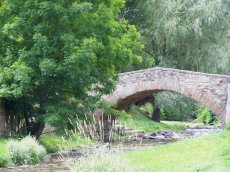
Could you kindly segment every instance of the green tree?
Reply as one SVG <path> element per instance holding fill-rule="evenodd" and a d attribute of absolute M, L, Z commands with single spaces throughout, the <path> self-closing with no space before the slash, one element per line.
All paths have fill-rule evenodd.
<path fill-rule="evenodd" d="M 168 120 L 181 121 L 191 121 L 195 119 L 196 117 L 196 113 L 199 108 L 200 105 L 195 101 L 190 98 L 186 97 L 185 96 L 178 93 L 173 92 L 169 91 L 165 91 L 157 93 L 155 97 L 156 97 L 155 106 L 157 106 L 162 109 L 163 109 L 164 115 L 164 119 Z"/>
<path fill-rule="evenodd" d="M 27 0 L 22 1 L 14 0 L 3 0 L 0 4 L 0 93 L 0 97 L 7 104 L 13 108 L 24 117 L 27 124 L 27 131 L 35 135 L 39 135 L 43 129 L 45 121 L 57 126 L 68 126 L 70 120 L 74 119 L 77 113 L 78 117 L 93 110 L 97 106 L 96 102 L 100 99 L 100 95 L 109 93 L 113 89 L 116 77 L 116 73 L 123 67 L 134 62 L 141 61 L 141 57 L 137 55 L 142 46 L 139 40 L 140 36 L 134 25 L 129 25 L 127 21 L 119 18 L 120 11 L 124 5 L 124 0 L 115 0 L 111 1 L 105 0 Z"/>
<path fill-rule="evenodd" d="M 180 0 L 181 1 L 175 0 L 155 0 L 135 1 L 127 0 L 123 15 L 126 18 L 132 23 L 136 24 L 142 34 L 142 40 L 145 45 L 145 51 L 156 60 L 156 65 L 166 67 L 183 69 L 197 71 L 219 73 L 226 73 L 228 57 L 227 53 L 228 49 L 226 41 L 226 36 L 228 29 L 229 31 L 230 4 L 228 0 Z"/>

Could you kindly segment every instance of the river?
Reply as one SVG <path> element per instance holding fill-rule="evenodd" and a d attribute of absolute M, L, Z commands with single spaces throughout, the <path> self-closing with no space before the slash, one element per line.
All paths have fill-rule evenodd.
<path fill-rule="evenodd" d="M 177 132 L 169 131 L 163 131 L 151 133 L 143 137 L 139 137 L 125 138 L 124 139 L 109 145 L 103 145 L 111 149 L 115 150 L 120 149 L 123 151 L 133 151 L 143 149 L 147 147 L 154 147 L 176 141 L 179 139 L 195 137 L 206 134 L 214 133 L 220 131 L 221 129 L 217 127 L 211 126 L 197 126 L 192 128 L 187 128 L 186 131 Z M 15 166 L 4 168 L 0 168 L 0 172 L 15 172 L 19 171 L 24 172 L 64 172 L 69 171 L 68 166 L 71 166 L 72 162 L 81 156 L 83 151 L 80 147 L 78 149 L 70 151 L 65 151 L 58 153 L 48 154 L 44 162 L 40 164 L 34 165 L 29 165 Z M 92 154 L 94 149 L 92 148 Z"/>

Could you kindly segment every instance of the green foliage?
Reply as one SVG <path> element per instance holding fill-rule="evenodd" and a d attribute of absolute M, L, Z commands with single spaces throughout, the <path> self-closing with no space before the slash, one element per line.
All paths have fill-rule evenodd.
<path fill-rule="evenodd" d="M 118 117 L 120 112 L 117 110 L 116 109 L 116 105 L 110 103 L 106 101 L 101 101 L 99 106 L 102 110 L 103 108 L 104 115 Z"/>
<path fill-rule="evenodd" d="M 147 103 L 140 107 L 140 111 L 141 110 L 147 115 L 148 115 L 150 118 L 154 110 L 154 108 L 152 104 L 153 103 L 148 103 L 150 102 Z"/>
<path fill-rule="evenodd" d="M 123 121 L 127 121 L 132 120 L 132 115 L 131 115 L 125 111 L 123 110 L 119 112 L 119 114 L 118 118 Z"/>
<path fill-rule="evenodd" d="M 5 167 L 10 164 L 11 161 L 9 157 L 5 155 L 0 155 L 0 167 Z"/>
<path fill-rule="evenodd" d="M 163 108 L 160 108 L 160 120 L 167 120 L 167 118 L 165 112 Z"/>
<path fill-rule="evenodd" d="M 19 141 L 17 140 L 12 140 L 8 143 L 7 152 L 7 156 L 8 154 L 11 160 L 14 164 L 20 164 L 18 165 L 25 164 L 35 164 L 43 161 L 44 158 L 46 154 L 46 151 L 44 147 L 40 145 L 36 139 L 30 136 L 28 136 Z"/>
<path fill-rule="evenodd" d="M 115 117 L 119 117 L 121 119 L 125 120 L 125 121 L 130 119 L 133 117 L 129 114 L 125 112 L 127 111 L 122 110 L 118 110 L 116 109 L 116 105 L 110 103 L 106 101 L 101 101 L 100 106 L 98 106 L 102 109 L 103 109 L 105 115 L 109 115 Z"/>
<path fill-rule="evenodd" d="M 196 118 L 195 114 L 199 107 L 199 104 L 193 100 L 182 95 L 174 92 L 164 91 L 165 92 L 160 92 L 155 95 L 156 99 L 155 103 L 161 110 L 161 114 L 162 118 L 163 116 L 165 117 L 161 119 L 167 120 L 176 121 L 191 121 Z"/>
<path fill-rule="evenodd" d="M 41 135 L 39 139 L 40 143 L 45 147 L 48 153 L 56 152 L 57 151 L 61 149 L 61 147 L 64 147 L 62 146 L 66 144 L 66 143 L 61 137 L 49 135 Z"/>
<path fill-rule="evenodd" d="M 147 0 L 143 1 L 133 0 L 126 0 L 126 5 L 122 12 L 122 17 L 128 19 L 130 23 L 135 24 L 142 34 L 142 41 L 145 46 L 143 58 L 143 63 L 139 65 L 133 65 L 133 68 L 145 68 L 149 66 L 144 65 L 145 60 L 149 62 L 151 58 L 157 67 L 158 66 L 182 69 L 213 73 L 229 74 L 229 58 L 230 50 L 227 44 L 226 39 L 227 31 L 229 30 L 230 6 L 229 1 L 225 0 L 218 1 L 214 0 L 204 0 L 200 1 L 196 0 L 184 0 L 180 1 L 174 0 Z M 176 94 L 166 93 L 158 93 L 156 102 L 159 107 L 164 110 L 165 118 L 167 120 L 193 120 L 198 106 L 194 101 L 184 98 Z"/>
<path fill-rule="evenodd" d="M 114 87 L 116 75 L 123 67 L 132 63 L 137 63 L 141 61 L 141 57 L 137 54 L 143 47 L 140 41 L 140 36 L 134 25 L 129 25 L 127 21 L 119 18 L 119 14 L 124 5 L 124 0 L 103 1 L 68 1 L 64 0 L 56 1 L 44 0 L 38 1 L 30 0 L 18 1 L 6 0 L 1 2 L 0 7 L 0 86 L 0 97 L 12 106 L 16 106 L 16 112 L 22 114 L 21 116 L 36 120 L 32 122 L 46 121 L 58 127 L 61 124 L 66 125 L 67 121 L 62 119 L 71 119 L 89 112 L 96 108 L 97 102 L 102 94 L 110 93 Z"/>
<path fill-rule="evenodd" d="M 226 35 L 229 28 L 229 20 L 230 12 L 229 14 L 230 3 L 226 0 L 219 1 L 213 0 L 204 0 L 200 1 L 194 0 L 185 0 L 181 1 L 171 0 L 166 1 L 158 0 L 134 1 L 127 0 L 126 7 L 123 11 L 123 16 L 131 22 L 131 23 L 136 24 L 142 35 L 142 41 L 145 45 L 145 52 L 155 59 L 156 65 L 161 66 L 198 71 L 220 73 L 227 73 L 228 50 L 226 40 Z"/>
<path fill-rule="evenodd" d="M 212 113 L 208 110 L 209 109 L 203 106 L 201 106 L 198 111 L 197 116 L 197 121 L 201 122 L 205 124 L 210 124 L 216 121 L 217 120 L 213 113 Z"/>
<path fill-rule="evenodd" d="M 57 107 L 57 106 L 52 104 L 46 105 L 46 113 L 43 119 L 44 119 L 45 122 L 50 124 L 52 126 L 58 126 L 59 131 L 64 131 L 64 129 L 68 128 L 68 129 L 73 127 L 69 121 L 70 119 L 73 120 L 76 116 L 76 114 L 81 113 L 81 110 L 77 109 L 79 110 L 76 109 L 76 105 L 74 105 L 74 102 L 68 101 L 69 102 L 62 103 L 62 105 Z M 82 115 L 78 117 L 80 118 L 84 118 Z"/>

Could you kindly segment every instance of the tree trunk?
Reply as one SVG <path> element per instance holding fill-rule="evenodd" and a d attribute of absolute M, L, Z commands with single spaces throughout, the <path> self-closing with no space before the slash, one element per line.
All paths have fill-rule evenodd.
<path fill-rule="evenodd" d="M 36 136 L 34 137 L 39 138 L 42 133 L 44 128 L 45 128 L 45 123 L 43 122 L 39 122 L 35 123 L 32 127 L 31 135 Z"/>
<path fill-rule="evenodd" d="M 156 122 L 160 122 L 160 108 L 159 108 L 156 106 L 152 114 L 152 120 Z"/>
<path fill-rule="evenodd" d="M 44 108 L 44 104 L 47 103 L 48 97 L 47 91 L 45 87 L 43 85 L 41 88 L 40 100 L 40 104 L 39 115 L 41 116 L 45 115 L 46 112 Z M 31 129 L 32 127 L 31 131 L 32 129 L 31 134 L 33 135 L 37 138 L 39 138 L 43 131 L 45 127 L 45 122 L 41 121 L 39 121 L 35 122 L 33 125 L 32 123 Z"/>

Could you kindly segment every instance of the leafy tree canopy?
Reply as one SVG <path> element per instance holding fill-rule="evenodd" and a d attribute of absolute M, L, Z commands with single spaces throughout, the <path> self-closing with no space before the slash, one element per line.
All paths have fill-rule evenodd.
<path fill-rule="evenodd" d="M 72 118 L 77 114 L 82 114 L 96 106 L 95 103 L 101 95 L 109 93 L 113 88 L 116 77 L 115 74 L 123 67 L 131 63 L 142 60 L 136 53 L 143 47 L 139 41 L 140 37 L 134 25 L 129 25 L 127 21 L 119 18 L 120 11 L 124 6 L 124 0 L 55 0 L 25 0 L 21 1 L 15 0 L 3 0 L 0 4 L 0 93 L 0 97 L 8 102 L 12 102 L 19 107 L 21 113 L 26 117 L 36 117 L 36 119 L 41 121 L 46 120 L 53 124 L 59 125 L 67 123 L 67 118 Z M 89 96 L 91 91 L 98 93 L 97 96 Z"/>
<path fill-rule="evenodd" d="M 230 21 L 229 19 L 230 15 L 229 11 L 230 7 L 230 2 L 227 0 L 151 0 L 140 1 L 136 0 L 127 0 L 126 7 L 123 11 L 123 16 L 128 19 L 131 23 L 135 23 L 138 27 L 143 36 L 143 42 L 145 45 L 145 52 L 150 55 L 156 60 L 156 65 L 168 67 L 198 71 L 218 73 L 227 73 L 228 56 L 228 49 L 226 39 L 226 35 L 229 28 Z"/>

